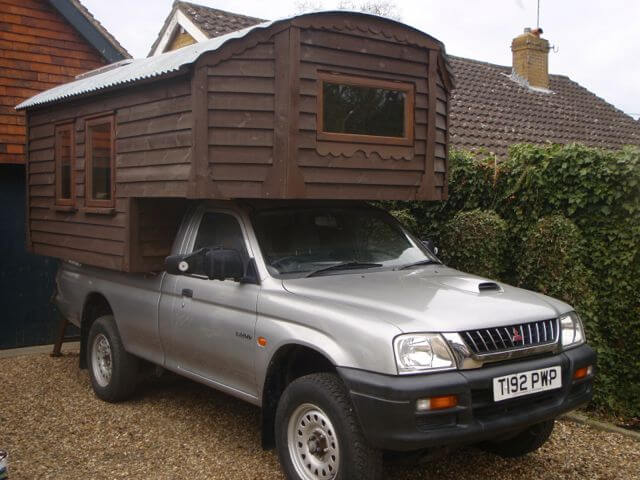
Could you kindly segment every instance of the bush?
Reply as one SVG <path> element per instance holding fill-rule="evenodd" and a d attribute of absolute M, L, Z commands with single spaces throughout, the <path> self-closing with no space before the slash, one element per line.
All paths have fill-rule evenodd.
<path fill-rule="evenodd" d="M 457 212 L 478 209 L 492 209 L 495 203 L 495 194 L 494 187 L 497 180 L 498 171 L 495 157 L 477 158 L 465 151 L 452 149 L 449 154 L 449 199 L 445 202 L 413 202 L 391 201 L 377 202 L 378 206 L 389 211 L 420 238 L 430 238 L 439 246 L 441 242 L 440 236 L 444 226 Z"/>
<path fill-rule="evenodd" d="M 443 247 L 448 224 L 458 213 L 477 209 L 494 210 L 508 225 L 507 264 L 499 279 L 511 283 L 519 283 L 567 300 L 579 310 L 588 327 L 589 342 L 597 348 L 599 355 L 599 370 L 596 391 L 596 405 L 626 416 L 640 416 L 640 149 L 630 148 L 614 152 L 577 145 L 549 145 L 543 146 L 517 145 L 511 149 L 510 158 L 496 165 L 495 158 L 453 151 L 449 165 L 449 199 L 444 202 L 395 203 L 407 219 L 413 218 L 421 235 L 429 234 Z M 572 238 L 582 237 L 582 252 L 561 250 L 570 246 L 552 231 L 556 227 Z M 580 292 L 588 287 L 574 281 L 582 273 L 592 279 L 592 295 L 582 299 Z M 527 243 L 538 249 L 536 258 L 520 258 Z M 564 259 L 544 258 L 544 248 L 561 248 L 548 257 L 559 255 Z M 544 268 L 549 268 L 562 279 L 544 278 Z M 469 253 L 478 247 L 468 244 Z M 552 264 L 538 265 L 534 262 L 544 261 Z M 451 262 L 464 262 L 454 256 Z M 569 219 L 573 226 L 559 218 Z M 563 272 L 562 264 L 570 271 Z"/>
<path fill-rule="evenodd" d="M 539 219 L 525 235 L 516 266 L 518 285 L 524 288 L 537 291 L 553 297 L 559 298 L 576 307 L 583 302 L 587 302 L 586 306 L 593 306 L 589 299 L 593 297 L 590 286 L 591 273 L 584 265 L 582 260 L 584 253 L 583 245 L 584 241 L 579 230 L 572 222 L 560 214 Z"/>
<path fill-rule="evenodd" d="M 445 224 L 440 237 L 441 256 L 445 263 L 455 268 L 471 273 L 490 278 L 499 278 L 505 269 L 505 257 L 507 242 L 507 224 L 493 211 L 477 209 L 456 214 L 453 219 Z"/>

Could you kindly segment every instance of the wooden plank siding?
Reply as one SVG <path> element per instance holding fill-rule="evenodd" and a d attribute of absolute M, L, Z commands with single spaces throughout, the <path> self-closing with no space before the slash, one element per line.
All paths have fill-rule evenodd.
<path fill-rule="evenodd" d="M 182 218 L 188 205 L 188 201 L 184 199 L 168 198 L 161 199 L 155 198 L 131 198 L 129 209 L 130 219 L 127 241 L 130 247 L 125 258 L 125 269 L 131 271 L 142 272 L 162 270 L 164 264 L 164 260 L 171 252 L 171 248 Z"/>
<path fill-rule="evenodd" d="M 25 114 L 14 109 L 15 105 L 37 93 L 73 79 L 75 75 L 103 66 L 106 62 L 102 55 L 89 44 L 68 22 L 60 13 L 45 0 L 0 0 L 0 164 L 6 163 L 19 164 L 25 163 Z"/>
<path fill-rule="evenodd" d="M 377 199 L 439 199 L 443 197 L 446 145 L 446 113 L 448 98 L 446 90 L 435 82 L 434 131 L 436 144 L 428 152 L 429 92 L 429 49 L 401 43 L 381 35 L 376 38 L 346 32 L 293 27 L 274 36 L 273 41 L 261 42 L 227 59 L 209 66 L 207 78 L 208 152 L 208 185 L 214 197 L 306 198 L 313 196 L 320 198 Z M 333 143 L 317 140 L 317 114 L 318 70 L 410 83 L 415 86 L 414 141 L 411 148 Z M 426 177 L 429 185 L 428 191 L 419 189 Z M 349 191 L 348 185 L 358 186 Z"/>
<path fill-rule="evenodd" d="M 155 83 L 149 86 L 120 91 L 99 102 L 89 99 L 39 109 L 31 114 L 29 134 L 29 159 L 28 168 L 30 245 L 32 252 L 118 270 L 143 271 L 162 268 L 161 254 L 150 254 L 168 250 L 167 241 L 158 237 L 154 243 L 144 228 L 139 234 L 146 239 L 137 251 L 139 256 L 131 256 L 131 228 L 138 229 L 138 217 L 130 214 L 130 198 L 137 197 L 157 198 L 157 203 L 144 204 L 137 212 L 155 219 L 162 225 L 179 221 L 170 214 L 183 204 L 187 193 L 191 162 L 191 130 L 193 124 L 190 87 L 187 78 L 183 77 Z M 115 209 L 104 213 L 86 208 L 85 176 L 85 120 L 103 115 L 113 115 L 115 120 Z M 75 198 L 72 212 L 58 209 L 55 204 L 55 125 L 69 120 L 74 123 L 75 151 Z M 165 197 L 177 197 L 181 199 L 168 205 Z"/>
<path fill-rule="evenodd" d="M 410 200 L 418 198 L 418 188 L 425 173 L 427 129 L 428 91 L 428 57 L 427 50 L 390 41 L 364 37 L 342 32 L 334 32 L 309 28 L 301 30 L 299 142 L 297 155 L 308 194 L 322 198 L 373 199 L 395 199 Z M 410 83 L 415 85 L 414 142 L 411 148 L 390 146 L 352 145 L 341 145 L 317 140 L 316 120 L 317 114 L 318 71 L 344 74 Z M 424 192 L 431 200 L 435 192 Z"/>
<path fill-rule="evenodd" d="M 354 22 L 381 22 L 373 30 L 344 24 L 332 17 L 323 17 L 317 26 L 292 22 L 256 32 L 203 55 L 171 76 L 29 110 L 29 152 L 28 171 L 30 244 L 34 252 L 118 270 L 142 272 L 162 269 L 181 216 L 192 200 L 259 198 L 286 199 L 437 200 L 446 198 L 448 78 L 440 69 L 439 47 L 428 38 L 382 20 L 357 18 Z M 363 136 L 334 137 L 318 134 L 320 72 L 376 80 L 364 85 L 394 90 L 394 82 L 400 82 L 406 101 L 413 129 L 405 127 L 404 137 L 380 139 Z M 104 114 L 113 115 L 115 140 L 115 208 L 85 209 L 85 120 Z M 73 121 L 75 190 L 74 209 L 55 205 L 55 126 Z"/>
<path fill-rule="evenodd" d="M 275 46 L 273 40 L 258 44 L 231 58 L 207 68 L 207 130 L 208 160 L 207 184 L 221 198 L 232 198 L 240 195 L 246 197 L 259 197 L 271 194 L 265 186 L 268 175 L 274 164 L 275 86 Z"/>

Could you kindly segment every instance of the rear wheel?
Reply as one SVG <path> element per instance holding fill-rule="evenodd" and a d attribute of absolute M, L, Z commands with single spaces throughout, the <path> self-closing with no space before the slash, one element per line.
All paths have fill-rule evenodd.
<path fill-rule="evenodd" d="M 323 480 L 327 479 L 342 480 L 379 480 L 382 475 L 382 459 L 381 452 L 369 446 L 363 435 L 348 394 L 342 382 L 335 374 L 319 373 L 301 377 L 290 384 L 283 394 L 279 402 L 276 415 L 276 444 L 281 464 L 288 478 L 292 480 Z"/>
<path fill-rule="evenodd" d="M 492 442 L 487 442 L 482 445 L 482 448 L 503 457 L 509 458 L 522 456 L 532 452 L 540 448 L 550 437 L 554 427 L 555 420 L 549 420 L 529 427 L 515 436 L 504 440 Z"/>
<path fill-rule="evenodd" d="M 135 389 L 138 369 L 138 359 L 134 356 L 125 351 L 112 315 L 106 315 L 95 320 L 89 332 L 87 348 L 87 364 L 89 368 L 89 373 L 93 389 L 96 395 L 103 400 L 110 402 L 122 401 L 131 396 Z"/>

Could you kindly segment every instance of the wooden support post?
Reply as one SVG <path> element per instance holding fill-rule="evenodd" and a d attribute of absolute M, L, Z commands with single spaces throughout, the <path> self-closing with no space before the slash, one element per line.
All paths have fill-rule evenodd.
<path fill-rule="evenodd" d="M 66 328 L 69 322 L 67 318 L 62 315 L 58 313 L 59 323 L 58 331 L 51 355 L 51 357 L 57 357 L 61 356 L 61 347 L 64 339 Z"/>

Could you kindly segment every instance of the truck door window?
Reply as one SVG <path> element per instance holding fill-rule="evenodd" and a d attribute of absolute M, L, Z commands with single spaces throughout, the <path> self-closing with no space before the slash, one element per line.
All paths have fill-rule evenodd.
<path fill-rule="evenodd" d="M 243 234 L 237 219 L 233 216 L 228 214 L 216 212 L 208 212 L 203 215 L 194 244 L 193 251 L 206 247 L 213 248 L 235 249 L 239 252 L 245 264 L 249 258 Z"/>

